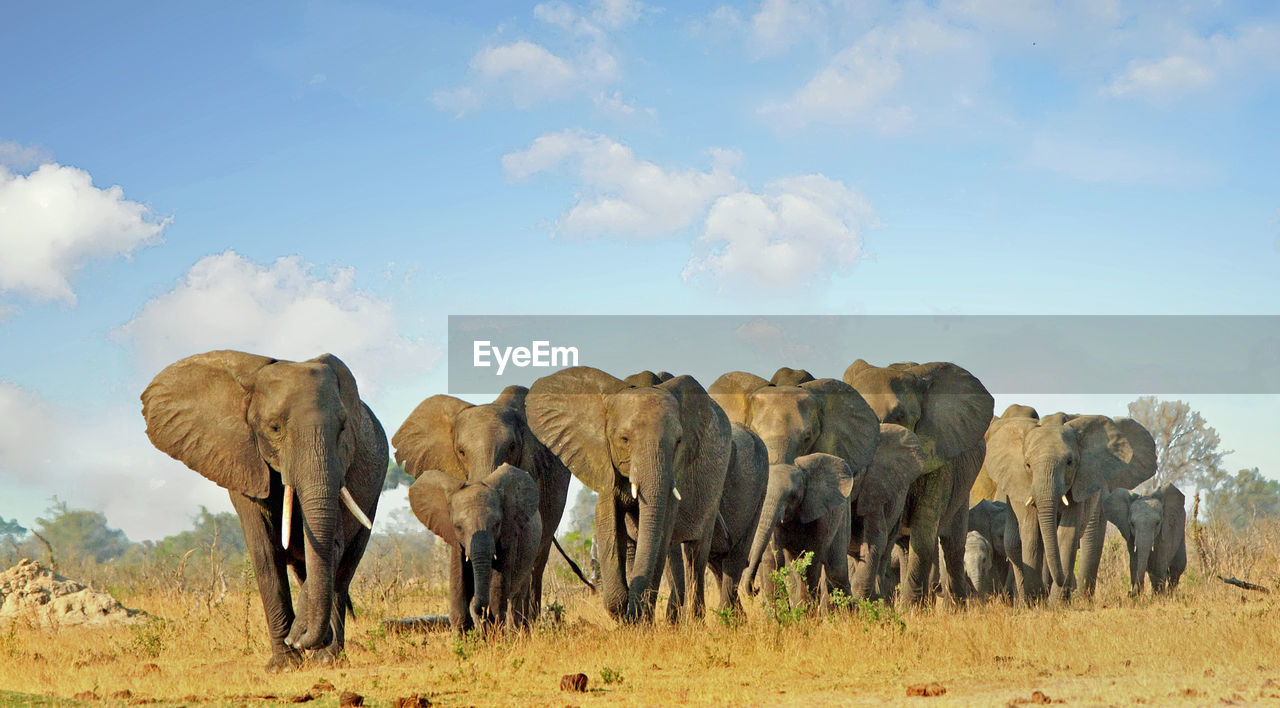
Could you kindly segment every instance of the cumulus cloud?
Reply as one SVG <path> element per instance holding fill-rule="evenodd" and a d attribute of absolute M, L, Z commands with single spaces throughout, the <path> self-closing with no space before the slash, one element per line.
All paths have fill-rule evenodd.
<path fill-rule="evenodd" d="M 149 206 L 126 199 L 119 185 L 103 189 L 94 186 L 88 172 L 74 167 L 47 162 L 28 174 L 15 173 L 0 163 L 0 291 L 21 294 L 34 299 L 74 304 L 77 298 L 70 281 L 88 260 L 129 255 L 142 246 L 157 243 L 171 219 L 157 217 Z M 10 159 L 36 159 L 40 154 L 8 149 Z"/>
<path fill-rule="evenodd" d="M 685 280 L 709 279 L 723 289 L 762 289 L 776 291 L 821 288 L 834 276 L 845 274 L 863 257 L 862 230 L 875 222 L 870 205 L 855 189 L 818 173 L 774 181 L 762 193 L 738 192 L 719 197 L 711 207 L 696 245 L 697 251 L 682 273 Z"/>
<path fill-rule="evenodd" d="M 204 257 L 192 266 L 172 290 L 147 302 L 137 316 L 115 332 L 113 336 L 132 345 L 145 368 L 152 372 L 183 356 L 214 349 L 237 349 L 284 359 L 302 360 L 330 351 L 351 367 L 363 389 L 374 390 L 390 370 L 403 377 L 430 369 L 440 357 L 439 348 L 419 339 L 407 338 L 399 332 L 393 303 L 356 287 L 354 268 L 339 268 L 326 275 L 316 275 L 313 267 L 295 256 L 281 258 L 268 265 L 258 264 L 233 251 Z"/>
<path fill-rule="evenodd" d="M 541 23 L 560 29 L 567 37 L 564 48 L 553 51 L 545 43 L 524 39 L 482 47 L 470 61 L 467 80 L 459 87 L 439 90 L 432 97 L 437 108 L 461 116 L 495 102 L 506 101 L 518 109 L 525 110 L 542 103 L 560 100 L 575 94 L 597 92 L 620 77 L 619 61 L 609 45 L 609 35 L 638 20 L 647 7 L 634 0 L 596 0 L 584 8 L 556 0 L 535 6 L 533 14 Z"/>
<path fill-rule="evenodd" d="M 623 238 L 651 238 L 667 236 L 687 228 L 703 214 L 708 205 L 715 197 L 736 190 L 739 183 L 732 171 L 739 160 L 738 153 L 722 150 L 710 150 L 711 166 L 708 170 L 686 169 L 665 169 L 652 162 L 638 158 L 630 148 L 604 136 L 577 131 L 564 131 L 545 135 L 536 139 L 528 149 L 507 154 L 502 160 L 505 173 L 512 179 L 525 179 L 538 174 L 565 170 L 577 177 L 581 188 L 578 201 L 561 216 L 556 227 L 558 232 L 577 237 L 608 236 Z"/>

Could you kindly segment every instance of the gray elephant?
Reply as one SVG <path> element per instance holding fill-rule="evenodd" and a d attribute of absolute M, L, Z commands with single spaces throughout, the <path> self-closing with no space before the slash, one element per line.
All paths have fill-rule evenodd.
<path fill-rule="evenodd" d="M 344 613 L 352 607 L 348 588 L 368 540 L 388 462 L 386 433 L 370 409 L 360 400 L 354 377 L 338 358 L 328 353 L 302 363 L 221 349 L 181 359 L 158 373 L 141 395 L 148 438 L 158 448 L 227 490 L 239 518 L 265 612 L 272 656 L 266 667 L 271 671 L 299 664 L 302 650 L 319 649 L 316 660 L 328 662 L 338 658 L 344 646 Z M 300 583 L 297 611 L 291 600 L 288 573 Z"/>
<path fill-rule="evenodd" d="M 1117 526 L 1125 539 L 1130 561 L 1131 595 L 1141 595 L 1145 576 L 1150 575 L 1153 593 L 1171 592 L 1177 585 L 1187 563 L 1185 535 L 1186 516 L 1184 495 L 1174 484 L 1166 484 L 1148 495 L 1139 495 L 1125 489 L 1112 490 L 1104 499 L 1103 506 L 1106 519 Z"/>
<path fill-rule="evenodd" d="M 987 433 L 987 457 L 981 472 L 994 482 L 996 499 L 1009 503 L 1017 522 L 1020 547 L 1008 549 L 1020 596 L 1025 602 L 1048 594 L 1053 602 L 1069 597 L 1077 548 L 1084 542 L 1081 571 L 1087 593 L 1092 591 L 1106 526 L 1101 513 L 1101 495 L 1110 488 L 1133 486 L 1155 474 L 1155 444 L 1146 429 L 1131 419 L 1092 415 L 1076 416 L 1056 414 L 1040 419 L 1020 415 L 994 420 Z"/>
<path fill-rule="evenodd" d="M 525 406 L 528 389 L 521 386 L 508 386 L 490 404 L 474 405 L 449 395 L 434 395 L 421 402 L 403 423 L 392 438 L 397 461 L 403 464 L 406 472 L 416 478 L 426 470 L 438 470 L 461 480 L 481 481 L 505 463 L 520 468 L 534 479 L 538 487 L 542 530 L 528 592 L 519 594 L 513 600 L 523 614 L 536 619 L 540 612 L 543 573 L 565 505 L 570 479 L 569 470 L 537 438 L 528 427 Z M 464 605 L 451 607 L 451 620 L 467 625 L 468 610 Z M 462 573 L 462 552 L 455 548 L 451 556 L 451 575 Z"/>
<path fill-rule="evenodd" d="M 716 580 L 720 598 L 719 611 L 741 611 L 738 589 L 742 575 L 748 564 L 750 548 L 766 494 L 769 476 L 766 448 L 758 436 L 740 424 L 733 423 L 730 460 L 707 564 Z M 671 589 L 668 608 L 669 617 L 675 619 L 679 608 L 685 605 L 685 576 L 695 560 L 689 544 L 672 544 L 667 572 Z M 693 600 L 691 609 L 696 617 L 702 616 L 703 610 L 697 599 L 706 591 L 695 576 L 692 591 Z"/>
<path fill-rule="evenodd" d="M 901 363 L 878 368 L 859 358 L 845 370 L 843 380 L 860 393 L 882 423 L 898 424 L 917 435 L 925 456 L 923 474 L 910 486 L 901 525 L 909 540 L 909 553 L 902 586 L 902 599 L 909 604 L 921 602 L 933 591 L 928 581 L 938 565 L 939 541 L 946 557 L 947 579 L 945 586 L 953 599 L 962 600 L 967 594 L 967 583 L 962 569 L 970 490 L 980 469 L 986 449 L 983 435 L 992 417 L 994 400 L 977 378 L 956 364 L 937 362 L 923 364 Z"/>
<path fill-rule="evenodd" d="M 1008 504 L 983 498 L 970 508 L 968 515 L 968 528 L 970 533 L 979 533 L 990 545 L 992 587 L 986 590 L 979 589 L 979 594 L 985 596 L 994 592 L 1011 597 L 1013 590 L 1008 549 L 1019 545 L 1017 522 Z"/>
<path fill-rule="evenodd" d="M 924 452 L 916 435 L 899 425 L 882 422 L 874 458 L 860 479 L 856 491 L 851 497 L 852 512 L 849 554 L 857 560 L 852 582 L 852 596 L 867 599 L 878 596 L 888 600 L 890 593 L 876 591 L 883 567 L 889 562 L 890 547 L 898 535 L 898 529 L 912 484 L 923 474 Z"/>
<path fill-rule="evenodd" d="M 993 559 L 992 544 L 979 532 L 970 530 L 966 536 L 965 565 L 965 572 L 976 595 L 982 597 L 990 596 L 994 590 L 995 579 L 993 575 Z"/>
<path fill-rule="evenodd" d="M 455 633 L 490 625 L 526 628 L 537 617 L 529 613 L 530 607 L 513 599 L 528 596 L 543 534 L 539 511 L 538 485 L 528 473 L 504 462 L 482 480 L 462 480 L 453 475 L 437 470 L 424 471 L 409 489 L 409 501 L 414 514 L 428 529 L 465 559 L 461 572 L 450 576 L 451 625 Z M 467 607 L 467 622 L 454 615 L 452 607 Z"/>
<path fill-rule="evenodd" d="M 531 429 L 580 481 L 598 493 L 595 522 L 602 583 L 601 596 L 611 616 L 631 620 L 651 618 L 659 582 L 672 543 L 691 542 L 695 578 L 705 572 L 730 455 L 731 437 L 729 420 L 698 382 L 689 376 L 678 376 L 653 386 L 635 386 L 592 367 L 572 367 L 538 379 L 530 388 L 526 408 Z"/>
<path fill-rule="evenodd" d="M 857 480 L 853 470 L 843 458 L 823 453 L 812 453 L 797 457 L 794 464 L 775 464 L 770 466 L 768 489 L 752 544 L 746 578 L 747 590 L 754 595 L 756 590 L 755 579 L 770 538 L 782 556 L 782 562 L 789 564 L 806 552 L 813 552 L 813 558 L 802 584 L 793 577 L 792 597 L 803 602 L 820 599 L 834 590 L 850 595 L 847 550 L 849 546 L 851 509 L 849 501 Z M 825 586 L 819 583 L 825 577 Z"/>

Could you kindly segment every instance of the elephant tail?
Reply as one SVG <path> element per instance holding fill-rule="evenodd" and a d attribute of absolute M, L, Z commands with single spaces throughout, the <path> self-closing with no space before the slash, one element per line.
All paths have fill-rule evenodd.
<path fill-rule="evenodd" d="M 553 535 L 553 543 L 558 551 L 569 565 L 571 569 L 580 580 L 591 589 L 592 593 L 596 593 L 596 588 L 586 577 L 576 562 L 568 555 Z"/>

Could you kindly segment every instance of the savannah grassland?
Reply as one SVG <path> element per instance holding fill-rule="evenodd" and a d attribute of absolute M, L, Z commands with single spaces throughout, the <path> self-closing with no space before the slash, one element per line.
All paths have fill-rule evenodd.
<path fill-rule="evenodd" d="M 417 693 L 440 705 L 824 705 L 841 704 L 988 705 L 1031 704 L 1034 691 L 1071 705 L 1280 705 L 1280 595 L 1241 590 L 1206 577 L 1206 568 L 1280 590 L 1280 525 L 1271 525 L 1247 534 L 1203 532 L 1199 549 L 1189 543 L 1190 567 L 1175 595 L 1129 599 L 1121 539 L 1109 537 L 1098 598 L 1056 609 L 980 604 L 961 611 L 944 605 L 909 611 L 866 608 L 778 624 L 758 598 L 748 599 L 745 619 L 730 622 L 710 611 L 705 622 L 620 628 L 607 617 L 597 601 L 556 573 L 549 581 L 547 602 L 562 607 L 563 622 L 545 622 L 529 635 L 500 637 L 486 642 L 438 633 L 394 634 L 381 630 L 378 619 L 444 612 L 446 595 L 438 580 L 407 577 L 385 558 L 362 564 L 354 591 L 357 619 L 348 623 L 346 664 L 273 675 L 261 671 L 267 656 L 260 602 L 244 571 L 224 587 L 211 587 L 200 577 L 167 577 L 114 592 L 127 606 L 144 609 L 152 617 L 142 625 L 94 630 L 44 630 L 16 622 L 0 628 L 0 701 L 22 704 L 104 703 L 279 704 L 312 693 L 311 706 L 337 706 L 339 691 L 356 691 L 368 705 L 390 705 L 397 698 Z M 579 672 L 590 678 L 587 694 L 560 691 L 561 675 Z M 935 682 L 945 687 L 945 696 L 907 698 L 908 685 Z M 313 689 L 323 679 L 333 690 Z"/>

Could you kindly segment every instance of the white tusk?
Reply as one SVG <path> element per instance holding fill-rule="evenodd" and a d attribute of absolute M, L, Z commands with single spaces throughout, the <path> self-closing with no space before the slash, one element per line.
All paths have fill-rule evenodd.
<path fill-rule="evenodd" d="M 303 583 L 302 582 L 295 569 L 292 565 L 288 565 L 287 568 L 288 575 L 294 584 L 301 587 Z"/>
<path fill-rule="evenodd" d="M 292 486 L 284 485 L 283 518 L 281 531 L 282 537 L 282 545 L 284 550 L 288 550 L 290 542 L 294 496 Z"/>
<path fill-rule="evenodd" d="M 348 509 L 357 520 L 368 529 L 372 531 L 372 523 L 366 515 L 357 504 L 347 488 L 343 486 L 340 491 L 340 497 Z"/>
<path fill-rule="evenodd" d="M 677 501 L 682 501 L 682 497 L 679 492 L 677 488 L 673 487 L 672 491 L 674 496 Z"/>
<path fill-rule="evenodd" d="M 1062 502 L 1064 506 L 1069 506 L 1070 504 L 1068 497 L 1064 494 L 1062 497 Z"/>
<path fill-rule="evenodd" d="M 638 485 L 633 482 L 631 485 L 632 496 L 638 500 Z"/>
<path fill-rule="evenodd" d="M 1034 504 L 1034 497 L 1030 495 L 1024 505 L 1025 506 L 1033 506 Z"/>

